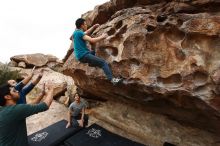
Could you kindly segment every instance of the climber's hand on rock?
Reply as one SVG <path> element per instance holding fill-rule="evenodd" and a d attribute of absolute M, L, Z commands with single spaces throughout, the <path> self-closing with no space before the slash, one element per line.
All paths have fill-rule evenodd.
<path fill-rule="evenodd" d="M 96 28 L 100 26 L 100 24 L 96 24 L 92 27 Z"/>

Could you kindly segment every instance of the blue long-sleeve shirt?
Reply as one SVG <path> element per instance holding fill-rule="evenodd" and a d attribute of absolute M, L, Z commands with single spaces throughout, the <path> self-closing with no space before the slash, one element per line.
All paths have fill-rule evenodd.
<path fill-rule="evenodd" d="M 22 82 L 19 82 L 15 87 L 16 90 L 19 91 L 20 98 L 19 99 L 17 102 L 17 104 L 26 104 L 26 96 L 35 86 L 35 85 L 31 83 L 25 86 L 24 85 Z"/>

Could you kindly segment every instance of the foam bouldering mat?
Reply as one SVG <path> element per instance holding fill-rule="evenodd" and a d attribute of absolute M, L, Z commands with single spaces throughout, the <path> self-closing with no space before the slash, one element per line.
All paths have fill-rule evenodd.
<path fill-rule="evenodd" d="M 66 120 L 62 120 L 49 126 L 43 129 L 28 136 L 28 138 L 29 146 L 56 146 L 58 145 L 68 138 L 82 129 L 83 128 L 76 128 L 70 127 L 72 128 L 66 128 L 67 121 Z"/>
<path fill-rule="evenodd" d="M 144 145 L 133 141 L 118 135 L 111 132 L 96 124 L 94 124 L 89 127 L 82 130 L 72 136 L 66 140 L 64 142 L 65 146 L 144 146 Z"/>

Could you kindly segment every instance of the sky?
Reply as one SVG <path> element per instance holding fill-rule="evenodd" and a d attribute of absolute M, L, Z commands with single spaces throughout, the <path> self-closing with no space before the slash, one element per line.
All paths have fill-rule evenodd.
<path fill-rule="evenodd" d="M 17 55 L 39 53 L 47 54 L 51 54 L 59 58 L 59 59 L 63 59 L 66 53 L 69 48 L 71 42 L 69 39 L 75 28 L 75 20 L 81 16 L 81 14 L 85 13 L 90 10 L 93 10 L 96 5 L 100 5 L 110 0 L 0 0 L 0 62 L 6 63 L 10 61 L 10 57 Z"/>

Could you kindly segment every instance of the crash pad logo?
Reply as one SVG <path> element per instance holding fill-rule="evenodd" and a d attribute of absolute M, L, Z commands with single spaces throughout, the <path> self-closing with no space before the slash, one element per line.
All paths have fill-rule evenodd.
<path fill-rule="evenodd" d="M 95 129 L 93 128 L 89 130 L 86 134 L 88 134 L 90 137 L 97 138 L 101 137 L 101 130 Z"/>
<path fill-rule="evenodd" d="M 41 132 L 43 133 L 38 133 L 32 138 L 31 139 L 31 140 L 36 142 L 40 142 L 47 137 L 48 133 L 46 132 Z"/>

